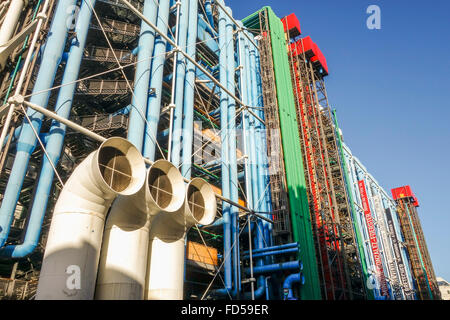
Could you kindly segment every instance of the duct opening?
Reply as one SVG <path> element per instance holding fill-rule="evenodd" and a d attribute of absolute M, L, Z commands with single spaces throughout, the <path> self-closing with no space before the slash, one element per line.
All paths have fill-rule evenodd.
<path fill-rule="evenodd" d="M 202 194 L 200 190 L 195 186 L 191 184 L 188 188 L 187 193 L 187 197 L 189 208 L 193 216 L 197 221 L 201 220 L 205 212 L 205 202 Z"/>
<path fill-rule="evenodd" d="M 171 181 L 166 172 L 158 168 L 152 168 L 149 173 L 148 180 L 149 190 L 153 198 L 157 204 L 161 208 L 165 208 L 169 206 L 172 200 L 173 196 L 173 192 L 172 185 Z"/>
<path fill-rule="evenodd" d="M 120 192 L 126 189 L 130 185 L 132 178 L 132 171 L 130 163 L 124 153 L 118 149 L 114 147 L 109 146 L 105 146 L 99 150 L 98 162 L 101 174 L 103 178 L 110 188 L 115 191 Z"/>

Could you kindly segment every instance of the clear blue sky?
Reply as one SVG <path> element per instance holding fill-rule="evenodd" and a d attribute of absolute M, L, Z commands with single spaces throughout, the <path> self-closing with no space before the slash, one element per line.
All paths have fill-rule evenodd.
<path fill-rule="evenodd" d="M 403 0 L 368 1 L 364 0 L 348 0 L 344 1 L 328 0 L 317 1 L 297 0 L 225 0 L 236 18 L 241 19 L 266 5 L 271 6 L 277 16 L 282 17 L 294 12 L 300 20 L 303 36 L 309 35 L 319 46 L 327 59 L 330 75 L 326 81 L 330 104 L 336 109 L 346 143 L 389 194 L 391 188 L 409 184 L 418 198 L 420 205 L 418 209 L 436 275 L 450 280 L 450 80 L 450 0 L 413 1 Z M 369 30 L 366 26 L 366 8 L 373 3 L 381 8 L 381 30 Z"/>

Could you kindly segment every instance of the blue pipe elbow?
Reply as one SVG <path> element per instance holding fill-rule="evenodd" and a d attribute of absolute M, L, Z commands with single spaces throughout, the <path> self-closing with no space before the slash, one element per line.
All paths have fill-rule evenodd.
<path fill-rule="evenodd" d="M 296 273 L 292 274 L 285 278 L 285 280 L 283 284 L 284 294 L 284 300 L 298 300 L 298 299 L 294 297 L 292 287 L 294 283 L 297 283 L 304 284 L 305 280 L 303 274 L 299 272 L 300 273 Z"/>
<path fill-rule="evenodd" d="M 274 273 L 279 271 L 296 270 L 301 271 L 303 267 L 302 263 L 301 262 L 297 260 L 298 261 L 292 261 L 267 265 L 257 266 L 253 267 L 253 274 L 267 274 Z M 246 274 L 250 274 L 250 268 L 246 268 L 245 271 Z"/>
<path fill-rule="evenodd" d="M 208 21 L 212 28 L 214 28 L 214 21 L 212 11 L 211 0 L 206 0 L 205 3 L 205 10 Z"/>
<path fill-rule="evenodd" d="M 263 252 L 252 254 L 252 258 L 256 258 L 269 256 L 285 254 L 293 253 L 297 253 L 299 250 L 296 248 L 287 248 L 289 249 L 278 250 Z M 250 256 L 249 255 L 245 255 L 244 254 L 243 259 L 249 259 Z"/>
<path fill-rule="evenodd" d="M 255 299 L 259 299 L 263 296 L 266 291 L 266 284 L 265 277 L 261 275 L 261 276 L 258 277 L 257 286 L 257 288 L 254 292 L 254 297 Z M 252 299 L 252 296 L 251 292 L 245 292 L 244 295 L 244 299 L 248 300 Z"/>

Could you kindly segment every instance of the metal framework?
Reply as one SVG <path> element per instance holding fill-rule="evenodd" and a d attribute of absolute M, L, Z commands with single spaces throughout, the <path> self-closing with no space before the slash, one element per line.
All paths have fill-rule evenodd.
<path fill-rule="evenodd" d="M 277 243 L 288 242 L 292 241 L 292 232 L 286 182 L 286 174 L 284 164 L 284 156 L 280 130 L 280 122 L 278 112 L 278 106 L 276 96 L 276 88 L 274 76 L 274 71 L 269 28 L 267 24 L 267 11 L 263 10 L 259 14 L 261 38 L 259 42 L 259 48 L 261 57 L 262 91 L 264 101 L 265 115 L 267 134 L 267 149 L 268 155 L 271 160 L 269 166 L 272 207 L 274 218 L 274 235 Z"/>
<path fill-rule="evenodd" d="M 30 66 L 28 72 L 24 72 L 20 81 L 12 81 L 9 89 L 2 87 L 1 96 L 5 102 L 12 96 L 15 97 L 0 109 L 0 120 L 7 113 L 12 116 L 3 124 L 10 129 L 5 135 L 6 141 L 0 148 L 0 195 L 4 194 L 14 160 L 15 130 L 22 121 L 26 106 L 46 115 L 40 131 L 47 133 L 55 120 L 69 127 L 64 140 L 61 158 L 56 168 L 62 180 L 54 179 L 40 239 L 39 246 L 27 260 L 21 260 L 13 266 L 8 264 L 2 274 L 8 274 L 12 267 L 11 279 L 23 279 L 33 284 L 37 280 L 49 222 L 53 206 L 65 181 L 78 163 L 109 136 L 125 136 L 129 129 L 129 112 L 136 106 L 128 105 L 134 94 L 135 83 L 133 79 L 138 61 L 136 50 L 142 26 L 138 26 L 141 20 L 150 25 L 160 37 L 172 45 L 173 51 L 164 51 L 160 117 L 158 127 L 158 135 L 155 139 L 158 146 L 157 158 L 165 158 L 169 155 L 172 122 L 170 105 L 174 103 L 174 90 L 176 71 L 177 54 L 194 65 L 197 71 L 194 87 L 194 120 L 200 127 L 194 127 L 192 175 L 203 178 L 217 187 L 218 211 L 220 217 L 223 204 L 227 203 L 239 210 L 240 233 L 250 222 L 250 218 L 272 223 L 265 215 L 255 212 L 246 205 L 246 191 L 237 180 L 239 200 L 235 202 L 223 196 L 220 189 L 221 169 L 206 166 L 208 160 L 215 159 L 220 161 L 222 154 L 214 152 L 222 145 L 218 134 L 223 130 L 214 111 L 219 108 L 220 99 L 217 88 L 223 90 L 236 102 L 236 121 L 244 109 L 259 122 L 264 123 L 257 110 L 243 103 L 239 89 L 233 92 L 217 80 L 212 68 L 219 64 L 218 52 L 211 51 L 210 46 L 197 39 L 195 60 L 186 53 L 188 48 L 179 46 L 176 35 L 171 32 L 178 24 L 177 6 L 170 8 L 166 34 L 142 15 L 143 1 L 97 0 L 94 6 L 75 89 L 71 113 L 68 119 L 62 118 L 51 109 L 57 102 L 58 90 L 67 85 L 62 82 L 64 67 L 57 70 L 52 87 L 45 91 L 50 91 L 48 108 L 27 101 L 34 95 L 42 92 L 32 92 L 40 66 L 36 59 L 28 59 Z M 39 178 L 39 170 L 45 157 L 45 143 L 31 155 L 29 169 L 23 183 L 16 209 L 15 217 L 7 244 L 19 244 L 26 227 L 25 222 L 30 212 Z M 194 281 L 188 281 L 187 297 L 200 297 L 199 292 L 206 296 L 205 288 L 215 289 L 223 287 L 223 264 L 219 267 L 191 264 L 187 272 L 193 275 Z M 187 238 L 207 246 L 221 247 L 223 239 L 216 229 L 193 228 Z M 50 29 L 50 23 L 55 6 L 53 1 L 47 0 L 43 10 L 49 9 L 49 19 L 42 20 L 42 28 L 45 32 L 37 34 L 30 46 L 36 53 Z M 11 282 L 15 290 L 9 289 L 4 293 L 11 298 L 30 298 L 35 293 L 19 294 L 21 285 L 19 280 Z M 68 43 L 75 40 L 77 35 L 69 31 Z M 203 1 L 198 1 L 200 13 L 205 11 Z M 245 168 L 239 161 L 237 170 L 242 174 Z M 239 160 L 245 155 L 238 148 L 236 153 Z M 149 88 L 148 96 L 156 95 L 154 88 Z M 224 253 L 223 262 L 233 257 Z M 218 12 L 215 7 L 213 18 L 217 21 Z M 234 244 L 245 250 L 246 245 L 240 245 L 237 240 Z M 18 88 L 14 95 L 10 94 L 11 88 Z M 37 1 L 30 4 L 40 10 Z M 244 33 L 251 43 L 255 44 L 251 37 Z M 94 0 L 85 0 L 91 7 Z M 218 36 L 209 40 L 218 43 Z M 153 60 L 159 56 L 155 55 L 147 59 Z M 239 33 L 245 30 L 236 27 Z M 146 158 L 147 164 L 153 162 Z M 237 120 L 236 125 L 242 125 Z"/>
<path fill-rule="evenodd" d="M 338 299 L 364 299 L 363 281 L 361 268 L 352 221 L 351 212 L 344 180 L 338 146 L 336 141 L 335 130 L 328 102 L 324 80 L 314 68 L 312 64 L 302 52 L 297 52 L 297 46 L 290 46 L 289 54 L 292 71 L 291 75 L 296 97 L 299 132 L 302 144 L 302 152 L 305 165 L 305 174 L 308 184 L 308 194 L 311 214 L 314 226 L 318 262 L 321 267 L 322 285 L 323 295 L 331 300 Z"/>
<path fill-rule="evenodd" d="M 399 215 L 402 232 L 405 239 L 405 243 L 411 264 L 411 271 L 415 279 L 416 292 L 420 300 L 431 300 L 440 299 L 440 293 L 436 278 L 429 253 L 427 247 L 418 215 L 417 210 L 412 199 L 406 197 L 397 199 L 397 211 Z"/>
<path fill-rule="evenodd" d="M 290 50 L 287 59 L 283 29 L 272 11 L 265 8 L 250 16 L 250 24 L 259 24 L 254 30 L 235 20 L 223 1 L 195 0 L 28 0 L 14 32 L 30 29 L 21 46 L 11 53 L 0 75 L 0 125 L 0 220 L 11 217 L 10 229 L 0 248 L 0 257 L 18 258 L 3 261 L 0 265 L 0 299 L 30 299 L 34 297 L 54 205 L 65 183 L 77 165 L 111 135 L 130 138 L 139 117 L 144 127 L 139 134 L 144 140 L 140 149 L 148 165 L 161 158 L 170 160 L 180 168 L 186 182 L 192 177 L 200 177 L 208 181 L 216 192 L 218 221 L 209 226 L 196 226 L 189 231 L 186 241 L 196 243 L 192 248 L 204 248 L 205 260 L 217 263 L 186 259 L 185 298 L 260 299 L 273 293 L 268 291 L 269 282 L 277 295 L 282 298 L 280 279 L 259 273 L 275 267 L 278 272 L 287 266 L 308 283 L 297 293 L 300 298 L 337 300 L 366 298 L 348 191 L 345 182 L 336 129 L 330 110 L 324 80 L 302 53 Z M 399 210 L 403 215 L 402 225 L 422 295 L 426 295 L 423 279 L 428 277 L 434 296 L 435 276 L 415 208 L 400 200 Z M 26 239 L 36 203 L 41 204 L 44 196 L 36 247 L 21 256 L 13 257 L 11 247 L 22 246 Z M 42 82 L 39 74 L 48 67 L 42 61 L 53 35 L 59 33 L 52 57 L 59 57 Z M 63 29 L 64 19 L 78 8 L 85 8 L 85 21 Z M 31 151 L 16 164 L 25 126 L 30 138 Z M 189 132 L 189 139 L 176 131 L 180 124 Z M 46 194 L 39 187 L 43 179 L 49 188 Z M 49 150 L 59 134 L 60 147 Z M 19 185 L 17 200 L 6 189 L 13 190 Z M 193 17 L 196 22 L 195 27 L 185 25 Z M 23 172 L 20 183 L 12 180 Z M 235 129 L 244 129 L 241 136 L 235 134 Z M 282 249 L 267 253 L 267 247 Z M 306 267 L 300 272 L 300 258 Z M 147 144 L 152 144 L 152 151 L 147 151 Z M 148 72 L 150 82 L 142 75 Z M 68 104 L 67 114 L 61 111 Z"/>

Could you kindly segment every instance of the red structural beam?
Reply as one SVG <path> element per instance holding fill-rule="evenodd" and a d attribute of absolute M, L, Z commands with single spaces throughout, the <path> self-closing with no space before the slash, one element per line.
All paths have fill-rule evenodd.
<path fill-rule="evenodd" d="M 306 166 L 309 178 L 310 201 L 312 202 L 311 213 L 314 228 L 317 233 L 317 249 L 322 271 L 324 290 L 327 300 L 333 300 L 337 298 L 336 293 L 338 283 L 343 290 L 341 297 L 345 298 L 345 283 L 343 266 L 339 254 L 341 250 L 339 240 L 332 234 L 337 235 L 338 231 L 334 223 L 335 219 L 335 213 L 332 206 L 332 200 L 326 167 L 326 161 L 324 155 L 324 148 L 321 137 L 318 120 L 315 110 L 315 103 L 309 82 L 305 79 L 301 79 L 299 72 L 301 61 L 297 59 L 299 52 L 297 52 L 298 47 L 296 43 L 290 47 L 291 51 L 295 84 L 296 94 L 298 101 L 300 130 L 303 137 Z M 329 207 L 332 221 L 331 226 L 323 216 L 321 207 Z M 315 145 L 311 143 L 312 135 L 316 136 L 317 144 Z M 323 176 L 324 185 L 317 179 L 317 175 Z M 330 251 L 337 253 L 337 257 L 330 258 Z M 334 267 L 331 259 L 335 260 L 336 266 Z M 307 45 L 311 44 L 312 49 L 312 41 L 307 43 Z"/>

